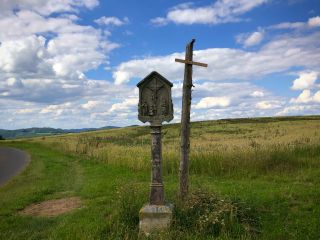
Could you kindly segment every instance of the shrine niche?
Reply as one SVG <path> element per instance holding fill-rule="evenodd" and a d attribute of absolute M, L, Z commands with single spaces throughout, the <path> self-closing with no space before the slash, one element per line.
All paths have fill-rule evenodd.
<path fill-rule="evenodd" d="M 164 121 L 170 122 L 173 118 L 173 107 L 171 93 L 172 83 L 155 71 L 153 71 L 136 85 L 139 89 L 138 119 L 143 122 L 149 122 L 152 124 L 160 124 Z"/>

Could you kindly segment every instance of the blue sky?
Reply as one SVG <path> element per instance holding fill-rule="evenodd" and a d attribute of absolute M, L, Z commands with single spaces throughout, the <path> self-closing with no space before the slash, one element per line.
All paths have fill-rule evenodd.
<path fill-rule="evenodd" d="M 9 129 L 46 126 L 65 128 L 96 127 L 111 125 L 123 126 L 141 123 L 137 119 L 138 92 L 135 84 L 154 69 L 174 83 L 173 93 L 175 116 L 173 122 L 179 122 L 181 106 L 181 90 L 183 75 L 183 64 L 175 63 L 174 58 L 178 57 L 183 58 L 186 43 L 196 37 L 194 60 L 210 64 L 207 69 L 195 67 L 194 74 L 195 88 L 193 92 L 192 113 L 192 121 L 224 118 L 299 115 L 320 114 L 320 5 L 318 0 L 225 0 L 173 1 L 166 0 L 148 1 L 108 0 L 104 1 L 92 0 L 24 0 L 8 1 L 0 0 L 0 115 L 1 119 L 0 128 Z"/>

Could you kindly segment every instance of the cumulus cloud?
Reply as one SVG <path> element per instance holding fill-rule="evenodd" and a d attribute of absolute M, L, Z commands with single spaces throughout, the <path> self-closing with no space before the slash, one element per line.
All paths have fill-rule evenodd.
<path fill-rule="evenodd" d="M 313 99 L 314 101 L 318 103 L 320 103 L 320 91 L 318 91 L 314 94 Z"/>
<path fill-rule="evenodd" d="M 312 101 L 311 92 L 310 90 L 303 90 L 303 92 L 299 95 L 297 99 L 292 99 L 291 102 L 304 103 L 308 103 L 308 102 Z"/>
<path fill-rule="evenodd" d="M 248 34 L 241 34 L 236 37 L 238 43 L 242 44 L 245 47 L 249 47 L 254 46 L 260 44 L 264 37 L 264 32 L 262 31 L 258 31 Z"/>
<path fill-rule="evenodd" d="M 33 35 L 28 37 L 17 40 L 9 41 L 3 41 L 0 47 L 0 70 L 1 74 L 8 73 L 18 73 L 37 74 L 46 73 L 50 72 L 50 68 L 49 64 L 42 60 L 46 53 L 45 44 L 45 38 L 41 36 L 37 36 Z"/>
<path fill-rule="evenodd" d="M 124 98 L 131 95 L 132 89 L 124 85 L 115 92 L 115 85 L 105 79 L 99 80 L 87 79 L 86 72 L 100 66 L 109 64 L 108 54 L 120 45 L 109 40 L 112 33 L 106 30 L 79 24 L 78 12 L 83 8 L 91 9 L 98 5 L 98 1 L 94 0 L 28 1 L 30 0 L 0 2 L 0 114 L 5 120 L 1 121 L 0 128 L 12 128 L 32 126 L 75 127 L 89 127 L 95 124 L 102 126 L 106 125 L 107 119 L 98 116 L 118 102 L 122 102 Z M 26 117 L 33 116 L 26 121 Z M 127 22 L 126 18 L 121 21 Z"/>
<path fill-rule="evenodd" d="M 22 88 L 23 86 L 23 84 L 20 79 L 17 79 L 13 77 L 9 78 L 7 80 L 7 86 L 10 87 Z"/>
<path fill-rule="evenodd" d="M 294 90 L 299 90 L 308 89 L 312 88 L 315 84 L 316 81 L 318 77 L 318 72 L 314 71 L 309 71 L 311 72 L 302 72 L 299 74 L 299 78 L 295 79 L 291 88 Z"/>
<path fill-rule="evenodd" d="M 85 109 L 90 110 L 94 108 L 99 104 L 101 103 L 98 101 L 90 100 L 86 103 L 81 105 L 82 108 Z"/>
<path fill-rule="evenodd" d="M 292 105 L 294 106 L 290 106 L 286 107 L 282 110 L 276 113 L 277 116 L 294 115 L 298 115 L 304 112 L 312 109 L 312 106 L 306 106 L 296 105 Z"/>
<path fill-rule="evenodd" d="M 231 102 L 230 98 L 226 97 L 205 97 L 207 98 L 203 98 L 193 107 L 196 109 L 205 109 L 217 107 L 227 107 L 229 106 Z"/>
<path fill-rule="evenodd" d="M 255 97 L 264 97 L 264 92 L 260 91 L 255 91 L 251 93 L 250 96 Z"/>
<path fill-rule="evenodd" d="M 97 1 L 89 0 L 71 1 L 7 1 L 2 4 L 0 19 L 0 98 L 43 103 L 56 103 L 70 100 L 91 92 L 91 86 L 84 73 L 96 68 L 102 64 L 108 64 L 108 53 L 120 45 L 109 40 L 110 32 L 105 32 L 90 26 L 81 25 L 76 22 L 78 19 L 76 15 L 71 15 L 65 12 L 72 12 L 77 13 L 79 7 L 91 8 L 97 5 Z M 53 17 L 41 10 L 50 6 L 54 7 L 48 12 L 55 13 Z"/>
<path fill-rule="evenodd" d="M 0 125 L 4 128 L 26 127 L 26 118 L 28 118 L 27 125 L 61 127 L 68 128 L 113 125 L 119 126 L 137 124 L 137 111 L 138 93 L 136 88 L 125 84 L 146 76 L 153 68 L 174 82 L 173 94 L 175 121 L 179 120 L 181 112 L 181 90 L 184 65 L 173 62 L 175 58 L 184 58 L 184 53 L 174 53 L 164 56 L 155 56 L 127 61 L 114 68 L 113 75 L 114 83 L 104 80 L 87 79 L 86 72 L 102 65 L 107 69 L 109 52 L 121 45 L 110 40 L 111 31 L 94 27 L 107 26 L 120 26 L 129 20 L 113 17 L 100 18 L 100 26 L 81 26 L 77 12 L 84 7 L 90 9 L 97 5 L 97 1 L 92 0 L 44 1 L 23 1 L 8 1 L 0 7 L 0 114 L 3 120 Z M 283 72 L 294 67 L 319 70 L 319 34 L 315 23 L 308 24 L 312 31 L 305 34 L 281 35 L 261 46 L 256 52 L 230 48 L 212 48 L 195 51 L 194 60 L 209 63 L 209 68 L 194 68 L 194 83 L 196 87 L 193 92 L 192 120 L 200 120 L 233 117 L 274 115 L 277 111 L 290 112 L 289 107 L 283 109 L 284 102 L 282 97 L 275 96 L 270 92 L 249 82 L 263 77 L 271 73 Z M 240 20 L 241 15 L 267 1 L 218 1 L 212 5 L 199 8 L 191 4 L 180 5 L 175 8 L 170 9 L 166 17 L 155 19 L 158 24 L 173 22 L 180 24 L 206 23 L 215 24 Z M 289 103 L 303 105 L 300 110 L 311 112 L 319 106 L 320 92 L 311 92 L 304 97 L 309 101 Z M 247 42 L 247 47 L 261 44 L 263 35 L 259 44 L 256 36 Z M 189 14 L 195 15 L 201 13 L 188 20 Z M 248 38 L 253 34 L 248 34 L 243 42 Z M 256 31 L 263 33 L 263 28 Z M 309 85 L 314 87 L 316 83 Z"/>
<path fill-rule="evenodd" d="M 138 98 L 137 97 L 133 98 L 126 99 L 122 102 L 120 103 L 116 103 L 112 105 L 109 111 L 109 112 L 120 111 L 128 110 L 133 107 L 137 108 L 138 100 Z"/>
<path fill-rule="evenodd" d="M 261 43 L 265 36 L 265 33 L 272 30 L 297 30 L 301 31 L 314 29 L 316 27 L 320 26 L 320 17 L 316 16 L 318 17 L 313 17 L 308 19 L 308 21 L 304 22 L 284 22 L 265 27 L 258 27 L 258 30 L 250 33 L 242 33 L 237 35 L 236 38 L 237 43 L 241 44 L 245 47 L 249 47 L 257 45 Z"/>
<path fill-rule="evenodd" d="M 318 16 L 314 17 L 309 18 L 307 22 L 284 22 L 276 24 L 266 27 L 266 29 L 274 29 L 278 30 L 287 29 L 301 29 L 314 28 L 320 26 L 320 17 Z"/>
<path fill-rule="evenodd" d="M 6 13 L 11 12 L 12 9 L 21 9 L 32 10 L 42 15 L 48 16 L 53 13 L 70 12 L 77 12 L 79 7 L 84 7 L 90 9 L 92 9 L 100 4 L 98 0 L 40 0 L 35 1 L 25 0 L 11 0 L 9 1 L 0 1 L 0 13 Z"/>
<path fill-rule="evenodd" d="M 318 91 L 313 95 L 311 91 L 312 90 L 307 89 L 305 90 L 303 90 L 301 94 L 296 98 L 293 98 L 289 101 L 292 103 L 320 103 L 320 91 Z"/>
<path fill-rule="evenodd" d="M 158 25 L 164 25 L 170 22 L 178 24 L 185 24 L 189 25 L 194 24 L 217 24 L 222 23 L 239 21 L 242 19 L 238 18 L 243 14 L 261 5 L 268 0 L 258 0 L 254 1 L 246 0 L 219 0 L 214 3 L 208 6 L 200 7 L 195 7 L 190 3 L 178 5 L 170 9 L 166 16 L 167 17 L 158 17 L 151 19 L 151 23 Z"/>
<path fill-rule="evenodd" d="M 50 105 L 44 108 L 40 111 L 40 114 L 46 114 L 51 113 L 55 115 L 53 116 L 60 116 L 64 111 L 69 110 L 70 110 L 70 108 L 72 104 L 69 102 L 67 102 L 62 104 L 56 105 Z"/>
<path fill-rule="evenodd" d="M 77 23 L 77 18 L 73 17 L 74 15 L 57 14 L 59 15 L 54 17 L 49 17 L 43 16 L 35 12 L 28 10 L 20 10 L 6 15 L 0 16 L 0 37 L 1 41 L 7 40 L 11 40 L 20 39 L 23 37 L 27 37 L 31 35 L 40 35 L 46 38 L 55 36 L 63 33 L 66 34 L 72 34 L 81 33 L 91 35 L 96 35 L 103 36 L 103 32 L 107 38 L 110 34 L 110 32 L 104 32 L 91 26 L 81 25 Z"/>
<path fill-rule="evenodd" d="M 313 17 L 308 20 L 308 25 L 311 27 L 319 27 L 320 25 L 320 17 L 318 16 L 314 17 Z"/>
<path fill-rule="evenodd" d="M 117 26 L 121 26 L 129 22 L 129 19 L 126 17 L 122 20 L 116 17 L 108 17 L 104 16 L 100 18 L 95 20 L 96 23 L 100 25 L 104 25 L 106 26 L 110 25 Z"/>
<path fill-rule="evenodd" d="M 113 90 L 117 87 L 106 81 L 96 80 L 85 80 L 86 86 L 80 87 L 81 92 L 70 95 L 67 99 L 64 92 L 62 98 L 60 99 L 58 90 L 52 90 L 54 98 L 46 102 L 30 102 L 27 96 L 25 101 L 17 100 L 11 97 L 6 99 L 0 97 L 0 114 L 8 117 L 1 121 L 1 126 L 5 128 L 13 128 L 31 126 L 47 126 L 67 128 L 77 128 L 97 126 L 115 125 L 119 126 L 137 124 L 138 121 L 135 116 L 137 105 L 125 110 L 120 109 L 111 113 L 109 111 L 115 103 L 122 103 L 124 99 L 137 97 L 137 93 L 127 86 L 123 86 L 116 91 Z M 132 117 L 126 119 L 121 119 L 120 115 L 125 113 Z M 31 113 L 32 117 L 26 122 L 26 117 L 30 116 Z M 48 95 L 48 91 L 43 91 Z M 23 109 L 29 109 L 27 112 Z M 10 123 L 9 119 L 13 120 Z M 31 94 L 33 92 L 29 90 Z"/>
<path fill-rule="evenodd" d="M 215 81 L 241 80 L 256 79 L 261 78 L 271 73 L 281 72 L 289 69 L 293 67 L 303 67 L 313 69 L 320 68 L 320 52 L 319 44 L 320 32 L 316 32 L 308 35 L 287 35 L 279 36 L 273 40 L 264 45 L 257 52 L 228 48 L 212 48 L 196 51 L 194 51 L 196 61 L 208 63 L 209 68 L 194 68 L 195 75 L 195 80 L 201 79 Z M 157 56 L 140 59 L 136 59 L 121 63 L 112 74 L 116 84 L 122 84 L 128 82 L 135 77 L 141 78 L 147 75 L 151 69 L 161 72 L 164 76 L 173 81 L 181 79 L 183 75 L 183 64 L 174 63 L 174 58 L 183 58 L 185 53 L 174 53 L 166 56 Z"/>
<path fill-rule="evenodd" d="M 20 110 L 16 111 L 16 114 L 28 114 L 33 113 L 37 110 L 35 109 L 26 108 L 24 109 L 18 109 Z"/>
<path fill-rule="evenodd" d="M 280 101 L 274 100 L 272 101 L 261 101 L 256 104 L 256 108 L 264 110 L 267 109 L 271 109 L 280 108 L 282 105 Z"/>

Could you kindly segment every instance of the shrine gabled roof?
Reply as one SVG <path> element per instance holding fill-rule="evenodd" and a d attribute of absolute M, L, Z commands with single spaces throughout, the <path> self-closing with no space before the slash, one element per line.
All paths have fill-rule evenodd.
<path fill-rule="evenodd" d="M 139 87 L 145 83 L 145 82 L 154 77 L 158 77 L 159 78 L 165 82 L 171 87 L 174 85 L 168 80 L 160 74 L 158 72 L 154 71 L 153 71 L 149 74 L 137 84 L 137 87 Z"/>

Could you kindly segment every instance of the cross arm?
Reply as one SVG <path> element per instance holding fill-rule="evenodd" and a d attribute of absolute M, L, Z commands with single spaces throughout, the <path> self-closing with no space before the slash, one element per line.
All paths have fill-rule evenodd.
<path fill-rule="evenodd" d="M 179 59 L 177 59 L 176 57 L 175 62 L 183 63 L 187 64 L 200 66 L 203 67 L 207 67 L 208 65 L 208 64 L 197 62 L 187 60 Z"/>

